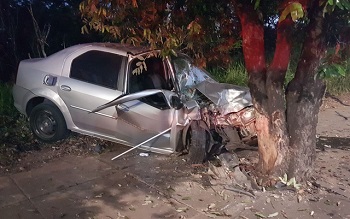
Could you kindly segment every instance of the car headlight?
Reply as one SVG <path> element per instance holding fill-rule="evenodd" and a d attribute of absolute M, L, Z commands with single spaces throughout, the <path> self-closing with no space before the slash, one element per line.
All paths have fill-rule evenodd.
<path fill-rule="evenodd" d="M 255 116 L 255 112 L 254 108 L 250 108 L 246 110 L 245 111 L 242 115 L 242 119 L 244 123 L 247 123 L 251 121 Z"/>

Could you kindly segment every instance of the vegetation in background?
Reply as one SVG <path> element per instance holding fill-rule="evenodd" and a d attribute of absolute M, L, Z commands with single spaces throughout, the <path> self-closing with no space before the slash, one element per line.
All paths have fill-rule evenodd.
<path fill-rule="evenodd" d="M 326 78 L 327 92 L 334 94 L 338 94 L 350 91 L 350 61 L 349 56 L 350 52 L 350 48 L 344 50 L 340 50 L 341 46 L 342 45 L 338 44 L 337 45 L 334 50 L 331 50 L 332 59 L 329 59 L 331 63 L 325 63 L 326 67 L 322 68 L 320 74 Z"/>
<path fill-rule="evenodd" d="M 103 36 L 96 34 L 82 35 L 80 29 L 83 23 L 80 16 L 78 6 L 81 0 L 0 0 L 0 82 L 14 82 L 17 68 L 20 61 L 24 59 L 43 57 L 44 53 L 49 55 L 62 49 L 80 43 L 103 40 Z"/>
<path fill-rule="evenodd" d="M 218 67 L 210 69 L 209 71 L 216 80 L 222 83 L 229 83 L 238 85 L 243 86 L 248 86 L 248 76 L 244 64 L 240 61 L 231 64 L 226 68 Z M 326 85 L 326 92 L 333 95 L 338 95 L 344 93 L 350 93 L 350 69 L 348 65 L 345 69 L 346 73 L 344 76 L 336 75 L 331 76 L 324 78 Z M 285 80 L 285 86 L 291 81 L 293 77 L 293 73 L 295 70 L 296 66 L 290 65 L 287 72 Z"/>
<path fill-rule="evenodd" d="M 16 162 L 18 157 L 19 150 L 24 144 L 28 144 L 30 139 L 32 136 L 31 132 L 30 132 L 27 120 L 24 116 L 19 114 L 19 113 L 13 104 L 12 91 L 12 85 L 3 83 L 0 82 L 0 166 L 8 166 Z M 24 148 L 20 149 L 24 151 Z M 29 146 L 28 149 L 32 146 Z"/>
<path fill-rule="evenodd" d="M 228 83 L 243 86 L 247 86 L 248 80 L 248 76 L 243 62 L 242 61 L 238 61 L 230 64 L 227 68 L 219 67 L 213 68 L 208 71 L 213 75 L 213 76 L 216 80 L 222 83 Z"/>
<path fill-rule="evenodd" d="M 325 79 L 326 83 L 326 91 L 331 94 L 333 95 L 337 95 L 350 92 L 350 69 L 348 69 L 347 72 L 348 73 L 344 76 L 343 76 L 332 77 Z"/>
<path fill-rule="evenodd" d="M 2 115 L 11 116 L 13 117 L 19 114 L 17 110 L 14 106 L 13 104 L 12 91 L 12 86 L 8 84 L 0 82 L 0 116 Z"/>

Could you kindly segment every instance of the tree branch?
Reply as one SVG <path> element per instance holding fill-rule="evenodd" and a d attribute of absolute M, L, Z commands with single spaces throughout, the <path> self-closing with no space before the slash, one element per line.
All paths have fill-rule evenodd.
<path fill-rule="evenodd" d="M 324 32 L 325 28 L 325 24 L 323 14 L 323 6 L 319 6 L 319 1 L 314 1 L 314 6 L 310 14 L 310 22 L 309 26 L 307 30 L 307 34 L 304 42 L 301 56 L 296 72 L 295 79 L 300 82 L 305 82 L 306 79 L 314 79 L 320 64 L 321 59 L 325 56 L 326 49 L 325 36 Z"/>
<path fill-rule="evenodd" d="M 233 1 L 238 17 L 239 17 L 242 29 L 242 33 L 241 33 L 243 41 L 242 45 L 243 49 L 246 68 L 249 74 L 259 73 L 260 74 L 264 74 L 266 67 L 265 53 L 264 42 L 264 30 L 262 21 L 259 18 L 258 12 L 254 8 L 249 2 L 242 2 L 238 0 Z"/>
<path fill-rule="evenodd" d="M 34 29 L 39 46 L 38 51 L 40 55 L 40 53 L 44 56 L 42 57 L 46 57 L 47 56 L 45 50 L 45 45 L 49 45 L 47 43 L 47 38 L 50 31 L 51 25 L 49 24 L 45 24 L 45 25 L 42 32 L 34 16 L 34 15 L 31 4 L 28 9 L 29 12 L 32 18 Z M 40 51 L 39 49 L 40 47 Z"/>

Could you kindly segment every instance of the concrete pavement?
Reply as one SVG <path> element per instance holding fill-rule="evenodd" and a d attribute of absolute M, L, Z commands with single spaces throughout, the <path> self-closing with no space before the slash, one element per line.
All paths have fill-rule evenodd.
<path fill-rule="evenodd" d="M 334 194 L 325 194 L 317 198 L 320 202 L 311 201 L 306 197 L 299 203 L 294 193 L 276 191 L 272 192 L 257 192 L 255 198 L 225 190 L 222 185 L 210 185 L 199 174 L 191 174 L 190 170 L 182 159 L 152 154 L 148 157 L 140 157 L 137 152 L 115 161 L 110 161 L 109 158 L 115 155 L 115 152 L 109 152 L 101 155 L 86 157 L 67 156 L 46 164 L 41 167 L 25 172 L 18 173 L 0 178 L 0 218 L 31 218 L 35 219 L 46 218 L 137 218 L 189 218 L 196 219 L 217 217 L 222 218 L 256 218 L 257 213 L 267 216 L 275 213 L 279 213 L 275 218 L 299 218 L 330 218 L 328 214 L 332 214 L 334 218 L 350 218 L 350 201 L 347 197 Z M 311 215 L 312 211 L 316 212 L 317 217 Z"/>
<path fill-rule="evenodd" d="M 169 161 L 169 157 L 152 154 L 148 157 L 139 157 L 137 152 L 114 162 L 109 160 L 116 152 L 110 152 L 100 156 L 84 157 L 68 156 L 46 164 L 41 167 L 25 172 L 18 173 L 0 178 L 0 218 L 125 218 L 203 218 L 211 215 L 211 213 L 204 213 L 205 209 L 212 210 L 215 206 L 226 205 L 230 202 L 211 189 L 205 188 L 199 183 L 185 170 L 176 170 L 177 166 L 172 166 L 174 161 Z M 176 162 L 185 162 L 176 157 Z M 212 209 L 207 208 L 212 203 Z M 169 164 L 162 164 L 167 160 Z"/>
<path fill-rule="evenodd" d="M 77 157 L 70 156 L 57 160 L 37 169 L 0 178 L 0 212 L 1 218 L 121 218 L 124 216 L 131 218 L 163 218 L 170 216 L 180 214 L 176 210 L 184 206 L 173 203 L 155 189 L 115 166 L 100 161 L 98 157 Z M 185 214 L 190 215 L 195 215 L 195 212 L 190 210 Z"/>

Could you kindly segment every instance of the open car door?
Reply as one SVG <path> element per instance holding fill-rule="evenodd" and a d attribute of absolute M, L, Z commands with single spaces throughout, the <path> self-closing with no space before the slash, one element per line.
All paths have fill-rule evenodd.
<path fill-rule="evenodd" d="M 94 113 L 109 107 L 115 107 L 117 112 L 117 122 L 118 133 L 122 134 L 123 138 L 131 145 L 137 145 L 169 129 L 172 130 L 164 134 L 145 143 L 142 147 L 144 149 L 160 153 L 171 153 L 176 150 L 178 135 L 181 128 L 186 122 L 183 106 L 176 93 L 167 90 L 155 89 L 150 89 L 130 94 L 122 95 L 108 103 L 98 107 L 91 112 Z M 161 107 L 154 106 L 154 102 L 158 102 Z"/>

